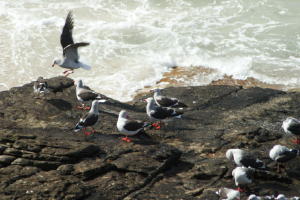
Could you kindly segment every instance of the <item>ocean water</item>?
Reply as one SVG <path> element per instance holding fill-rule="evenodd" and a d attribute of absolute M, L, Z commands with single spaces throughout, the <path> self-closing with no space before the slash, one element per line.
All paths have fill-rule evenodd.
<path fill-rule="evenodd" d="M 81 79 L 92 88 L 111 97 L 124 101 L 130 100 L 138 89 L 153 85 L 173 66 L 180 66 L 188 69 L 192 66 L 201 66 L 214 69 L 214 73 L 200 77 L 187 84 L 202 85 L 219 78 L 226 74 L 239 79 L 250 77 L 272 84 L 281 84 L 291 87 L 300 87 L 300 1 L 272 0 L 259 0 L 255 1 L 243 0 L 87 0 L 83 1 L 59 0 L 50 0 L 46 1 L 36 0 L 0 0 L 0 91 L 35 80 L 39 76 L 50 77 L 61 75 L 64 69 L 57 67 L 51 68 L 53 60 L 61 57 L 62 51 L 59 40 L 65 18 L 69 10 L 73 11 L 75 24 L 73 35 L 75 42 L 86 41 L 91 43 L 89 47 L 84 47 L 79 50 L 82 62 L 92 66 L 92 70 L 86 71 L 82 69 L 76 70 L 70 77 L 76 79 Z"/>

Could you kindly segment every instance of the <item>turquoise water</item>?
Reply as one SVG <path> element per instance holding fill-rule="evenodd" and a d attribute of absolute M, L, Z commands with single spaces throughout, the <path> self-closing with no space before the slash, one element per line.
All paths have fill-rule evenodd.
<path fill-rule="evenodd" d="M 60 75 L 63 69 L 51 66 L 53 60 L 60 57 L 62 52 L 59 41 L 60 33 L 68 11 L 73 10 L 75 25 L 73 36 L 76 41 L 88 41 L 92 45 L 80 49 L 81 60 L 93 67 L 91 71 L 78 70 L 70 76 L 75 79 L 82 78 L 86 84 L 98 91 L 122 101 L 130 100 L 137 90 L 146 86 L 154 85 L 171 66 L 202 66 L 215 69 L 214 73 L 200 77 L 186 84 L 202 85 L 219 78 L 226 74 L 241 79 L 252 77 L 268 83 L 284 84 L 290 87 L 300 87 L 300 59 L 300 1 L 272 0 L 260 0 L 256 1 L 240 0 L 144 0 L 91 0 L 81 1 L 53 0 L 49 1 L 31 0 L 20 0 L 16 1 L 0 0 L 0 91 L 34 80 L 39 76 L 50 77 Z"/>

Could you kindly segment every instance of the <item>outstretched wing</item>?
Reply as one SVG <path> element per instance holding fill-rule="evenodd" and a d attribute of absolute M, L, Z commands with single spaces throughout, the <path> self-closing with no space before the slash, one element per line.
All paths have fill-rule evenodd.
<path fill-rule="evenodd" d="M 74 44 L 73 37 L 72 38 L 73 22 L 72 11 L 70 11 L 67 16 L 67 17 L 65 21 L 65 25 L 64 25 L 60 39 L 61 44 L 63 49 L 65 49 L 68 45 L 73 44 Z"/>
<path fill-rule="evenodd" d="M 85 42 L 81 42 L 79 43 L 71 44 L 67 46 L 63 49 L 63 54 L 66 58 L 75 61 L 73 62 L 78 62 L 79 58 L 78 52 L 77 49 L 79 47 L 86 46 L 90 44 Z"/>

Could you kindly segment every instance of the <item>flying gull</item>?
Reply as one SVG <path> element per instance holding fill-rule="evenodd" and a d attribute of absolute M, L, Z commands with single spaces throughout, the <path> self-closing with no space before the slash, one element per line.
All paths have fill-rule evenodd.
<path fill-rule="evenodd" d="M 98 104 L 101 103 L 105 102 L 107 100 L 94 100 L 92 103 L 92 105 L 90 111 L 83 117 L 82 117 L 76 125 L 74 131 L 77 132 L 81 130 L 83 130 L 85 135 L 87 135 L 87 136 L 95 132 L 94 128 L 92 126 L 96 124 L 98 120 L 99 115 Z M 86 131 L 87 127 L 91 127 L 93 131 L 89 132 Z"/>
<path fill-rule="evenodd" d="M 154 96 L 153 96 L 156 103 L 158 105 L 162 107 L 188 107 L 183 103 L 182 103 L 176 98 L 170 98 L 162 95 L 161 93 L 161 89 L 157 89 L 159 88 L 155 89 L 154 90 Z"/>
<path fill-rule="evenodd" d="M 240 198 L 240 192 L 236 190 L 232 189 L 231 189 L 224 187 L 225 188 L 221 188 L 216 192 L 222 199 L 223 200 L 239 200 Z"/>
<path fill-rule="evenodd" d="M 246 186 L 251 183 L 252 183 L 252 179 L 251 179 L 253 175 L 254 171 L 254 169 L 253 168 L 237 167 L 232 171 L 232 175 L 235 181 L 236 186 L 238 186 L 237 190 L 241 192 L 247 191 L 245 190 L 249 187 Z"/>
<path fill-rule="evenodd" d="M 131 142 L 131 141 L 128 137 L 136 134 L 143 130 L 143 129 L 151 124 L 144 122 L 136 120 L 130 120 L 128 113 L 124 110 L 121 110 L 118 117 L 117 126 L 118 131 L 127 136 L 121 139 L 127 142 Z"/>
<path fill-rule="evenodd" d="M 282 126 L 282 127 L 287 135 L 295 135 L 296 137 L 296 139 L 292 141 L 293 143 L 300 144 L 300 121 L 297 119 L 292 117 L 288 117 L 287 119 L 283 121 Z"/>
<path fill-rule="evenodd" d="M 276 161 L 277 165 L 277 171 L 280 172 L 281 172 L 282 167 L 284 170 L 285 166 L 279 163 L 285 163 L 294 158 L 298 155 L 300 155 L 300 151 L 295 149 L 290 149 L 284 146 L 280 145 L 276 145 L 270 150 L 269 155 L 269 156 L 272 160 Z"/>
<path fill-rule="evenodd" d="M 60 39 L 61 44 L 63 49 L 63 59 L 55 59 L 52 65 L 53 68 L 56 65 L 60 66 L 60 67 L 68 69 L 62 73 L 66 76 L 67 76 L 72 73 L 74 69 L 82 68 L 87 70 L 91 69 L 91 67 L 85 64 L 80 62 L 79 59 L 78 48 L 81 47 L 89 45 L 89 43 L 85 42 L 74 43 L 72 35 L 72 31 L 74 26 L 72 14 L 71 10 L 67 15 Z"/>
<path fill-rule="evenodd" d="M 160 121 L 157 123 L 153 123 L 152 126 L 153 126 L 157 129 L 160 129 L 161 127 L 161 121 L 165 120 L 166 119 L 175 117 L 180 118 L 183 113 L 183 112 L 176 111 L 170 108 L 165 107 L 161 107 L 156 104 L 154 98 L 150 97 L 145 100 L 147 102 L 146 111 L 151 121 Z"/>
<path fill-rule="evenodd" d="M 255 168 L 263 168 L 265 167 L 263 162 L 255 157 L 254 155 L 250 153 L 240 149 L 228 149 L 226 153 L 226 157 L 230 160 L 235 162 L 234 163 L 238 166 L 250 167 Z"/>
<path fill-rule="evenodd" d="M 83 109 L 88 110 L 91 108 L 89 106 L 85 106 L 84 102 L 86 102 L 92 100 L 98 99 L 98 101 L 101 97 L 100 94 L 97 93 L 89 88 L 88 86 L 84 86 L 82 80 L 78 80 L 77 84 L 76 85 L 76 96 L 79 102 L 81 102 L 82 106 L 78 106 L 79 109 Z"/>
<path fill-rule="evenodd" d="M 44 79 L 42 78 L 44 77 L 38 77 L 37 81 L 35 81 L 33 86 L 34 92 L 37 96 L 41 95 L 39 94 L 44 94 L 49 92 L 47 81 Z M 39 98 L 40 97 L 35 97 L 35 98 Z"/>

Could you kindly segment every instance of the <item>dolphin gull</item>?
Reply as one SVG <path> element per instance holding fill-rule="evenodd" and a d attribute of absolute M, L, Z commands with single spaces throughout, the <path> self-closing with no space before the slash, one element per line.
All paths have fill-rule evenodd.
<path fill-rule="evenodd" d="M 286 134 L 290 135 L 294 135 L 296 136 L 296 140 L 292 140 L 293 143 L 300 144 L 300 121 L 297 119 L 292 117 L 288 117 L 287 119 L 283 121 L 282 126 L 282 127 L 284 130 Z"/>
<path fill-rule="evenodd" d="M 154 96 L 153 96 L 156 103 L 158 105 L 162 107 L 171 107 L 175 106 L 180 107 L 187 107 L 184 103 L 178 102 L 180 101 L 176 98 L 171 98 L 161 95 L 161 89 L 157 89 L 159 88 L 155 89 L 154 90 Z"/>
<path fill-rule="evenodd" d="M 67 76 L 72 73 L 74 69 L 82 68 L 87 70 L 91 69 L 91 67 L 85 64 L 80 62 L 79 59 L 78 48 L 81 47 L 89 45 L 89 43 L 85 42 L 74 43 L 72 35 L 72 31 L 74 26 L 72 14 L 71 10 L 67 15 L 60 39 L 61 44 L 63 49 L 63 59 L 55 59 L 52 65 L 53 68 L 56 65 L 69 70 L 64 71 L 64 75 Z"/>
<path fill-rule="evenodd" d="M 294 158 L 298 155 L 300 154 L 300 151 L 295 149 L 290 149 L 284 146 L 280 145 L 276 145 L 270 150 L 269 155 L 269 156 L 272 160 L 276 161 L 277 165 L 277 171 L 280 172 L 281 172 L 281 169 L 285 167 L 282 165 L 280 165 L 280 163 L 284 163 L 289 161 L 290 160 Z"/>
<path fill-rule="evenodd" d="M 77 132 L 81 130 L 83 130 L 85 135 L 87 135 L 87 136 L 95 132 L 94 128 L 92 126 L 96 124 L 98 120 L 99 115 L 98 104 L 101 103 L 105 102 L 107 100 L 94 100 L 92 103 L 92 105 L 90 111 L 83 117 L 82 117 L 76 125 L 74 131 Z M 87 127 L 91 127 L 93 131 L 89 132 L 86 131 Z"/>
<path fill-rule="evenodd" d="M 253 168 L 237 167 L 232 171 L 232 175 L 235 181 L 235 185 L 238 186 L 238 191 L 243 192 L 247 189 L 247 185 L 251 183 L 252 183 L 252 179 L 251 179 L 253 175 L 254 171 L 254 169 Z"/>
<path fill-rule="evenodd" d="M 101 98 L 100 94 L 99 94 L 92 90 L 88 87 L 83 85 L 83 84 L 82 80 L 78 80 L 77 84 L 76 85 L 76 96 L 79 102 L 80 101 L 82 105 L 82 106 L 77 107 L 80 109 L 84 109 L 87 110 L 91 108 L 89 106 L 85 106 L 84 102 L 92 100 L 99 99 Z"/>
<path fill-rule="evenodd" d="M 145 127 L 149 126 L 149 123 L 144 122 L 136 120 L 130 120 L 128 114 L 125 110 L 121 110 L 118 117 L 117 126 L 118 131 L 127 136 L 121 139 L 127 142 L 131 142 L 131 140 L 127 137 L 133 135 L 134 135 L 138 133 L 144 129 Z"/>
<path fill-rule="evenodd" d="M 47 81 L 44 79 L 42 78 L 44 77 L 38 77 L 37 81 L 35 81 L 33 87 L 35 95 L 36 93 L 39 96 L 40 94 L 44 94 L 49 92 Z M 35 97 L 38 98 L 39 98 L 39 97 Z"/>
<path fill-rule="evenodd" d="M 254 168 L 263 168 L 265 167 L 263 162 L 255 157 L 254 155 L 250 153 L 240 149 L 228 149 L 226 153 L 226 157 L 230 160 L 234 161 L 237 166 L 251 167 Z"/>
<path fill-rule="evenodd" d="M 157 123 L 152 124 L 156 129 L 160 129 L 162 127 L 159 125 L 161 121 L 166 119 L 175 117 L 180 118 L 183 113 L 183 112 L 176 111 L 170 108 L 165 107 L 161 107 L 156 104 L 154 98 L 150 97 L 145 100 L 147 102 L 146 111 L 151 121 L 160 121 Z"/>
<path fill-rule="evenodd" d="M 262 200 L 262 198 L 258 196 L 254 195 L 256 194 L 251 194 L 248 198 L 247 200 Z"/>
<path fill-rule="evenodd" d="M 240 198 L 240 192 L 236 190 L 232 189 L 231 189 L 224 187 L 225 188 L 221 188 L 216 192 L 222 199 L 223 200 L 239 200 Z"/>

